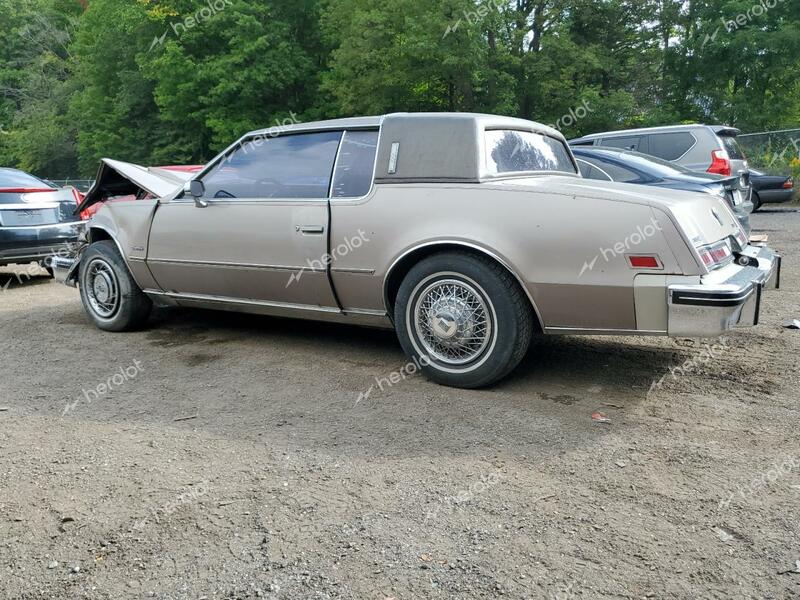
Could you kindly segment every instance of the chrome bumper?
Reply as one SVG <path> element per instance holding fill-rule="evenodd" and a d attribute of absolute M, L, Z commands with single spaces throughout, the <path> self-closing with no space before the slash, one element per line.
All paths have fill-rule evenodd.
<path fill-rule="evenodd" d="M 676 337 L 716 337 L 735 327 L 756 326 L 759 320 L 763 291 L 780 288 L 781 256 L 766 247 L 748 246 L 740 256 L 749 259 L 749 265 L 735 268 L 736 272 L 723 281 L 709 281 L 695 285 L 672 285 L 668 287 L 668 335 Z"/>

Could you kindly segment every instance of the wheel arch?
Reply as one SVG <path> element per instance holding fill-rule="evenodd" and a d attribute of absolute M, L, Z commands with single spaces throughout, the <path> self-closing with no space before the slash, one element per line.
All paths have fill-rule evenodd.
<path fill-rule="evenodd" d="M 131 265 L 115 232 L 112 231 L 110 227 L 97 223 L 90 223 L 88 227 L 87 237 L 89 245 L 102 241 L 112 241 L 115 245 L 125 265 L 136 283 L 140 288 L 142 287 Z"/>
<path fill-rule="evenodd" d="M 540 332 L 544 331 L 544 323 L 540 313 L 529 291 L 516 271 L 504 260 L 492 252 L 481 247 L 467 242 L 451 240 L 430 242 L 413 247 L 402 254 L 393 262 L 386 274 L 383 287 L 384 301 L 389 317 L 393 320 L 395 300 L 403 280 L 413 267 L 421 261 L 430 256 L 444 252 L 451 251 L 487 258 L 498 264 L 510 274 L 517 282 L 528 300 Z"/>
<path fill-rule="evenodd" d="M 90 244 L 101 241 L 108 240 L 114 241 L 119 246 L 115 238 L 106 228 L 95 225 L 89 226 L 88 235 L 88 240 Z"/>

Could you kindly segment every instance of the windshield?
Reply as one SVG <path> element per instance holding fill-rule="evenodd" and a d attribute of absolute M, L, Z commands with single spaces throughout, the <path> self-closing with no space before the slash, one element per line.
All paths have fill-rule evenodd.
<path fill-rule="evenodd" d="M 0 188 L 13 189 L 55 189 L 50 185 L 25 172 L 14 169 L 0 169 Z"/>
<path fill-rule="evenodd" d="M 495 174 L 542 171 L 551 171 L 571 173 L 576 174 L 576 168 L 565 145 L 562 141 L 540 134 L 525 131 L 505 130 L 491 130 L 485 132 L 486 160 L 486 166 L 490 174 Z"/>
<path fill-rule="evenodd" d="M 680 174 L 696 177 L 697 173 L 679 164 L 656 157 L 632 151 L 613 152 L 609 152 L 604 149 L 596 153 L 589 152 L 581 153 L 576 148 L 576 153 L 586 158 L 594 158 L 601 159 L 604 153 L 608 152 L 608 156 L 617 155 L 624 158 L 625 162 L 633 167 L 638 167 L 645 170 L 648 174 L 652 174 L 664 177 L 673 177 Z"/>

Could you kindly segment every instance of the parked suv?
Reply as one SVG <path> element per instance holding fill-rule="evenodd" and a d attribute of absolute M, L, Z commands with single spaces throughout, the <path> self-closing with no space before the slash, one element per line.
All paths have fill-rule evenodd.
<path fill-rule="evenodd" d="M 713 126 L 694 124 L 607 132 L 588 135 L 568 142 L 573 146 L 604 146 L 636 151 L 680 164 L 694 171 L 706 172 L 726 176 L 749 174 L 747 159 L 735 138 L 741 133 L 738 129 L 725 126 Z M 749 179 L 745 182 L 749 185 Z"/>

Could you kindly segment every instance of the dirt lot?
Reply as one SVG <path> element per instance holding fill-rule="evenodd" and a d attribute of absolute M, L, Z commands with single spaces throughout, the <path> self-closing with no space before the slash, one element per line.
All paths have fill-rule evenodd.
<path fill-rule="evenodd" d="M 146 332 L 112 335 L 94 329 L 84 316 L 77 293 L 40 276 L 0 291 L 0 598 L 272 598 L 276 599 L 547 598 L 560 600 L 610 598 L 800 598 L 800 436 L 798 432 L 798 332 L 780 328 L 781 320 L 800 315 L 800 211 L 781 207 L 753 215 L 754 226 L 785 254 L 784 290 L 767 295 L 761 326 L 725 337 L 709 355 L 702 341 L 620 338 L 547 338 L 536 341 L 522 368 L 508 381 L 490 391 L 460 391 L 439 387 L 413 375 L 394 385 L 378 384 L 407 363 L 392 333 L 189 310 L 159 312 Z M 693 371 L 672 376 L 670 369 L 688 361 Z M 599 409 L 611 423 L 591 420 Z M 665 374 L 662 387 L 649 390 Z"/>

